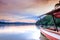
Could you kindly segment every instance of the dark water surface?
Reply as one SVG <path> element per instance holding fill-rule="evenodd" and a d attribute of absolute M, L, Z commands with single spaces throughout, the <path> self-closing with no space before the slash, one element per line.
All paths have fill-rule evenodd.
<path fill-rule="evenodd" d="M 38 28 L 34 25 L 27 25 L 23 26 L 10 26 L 0 27 L 0 40 L 40 40 L 39 37 L 40 37 L 40 33 L 39 29 L 36 29 Z"/>

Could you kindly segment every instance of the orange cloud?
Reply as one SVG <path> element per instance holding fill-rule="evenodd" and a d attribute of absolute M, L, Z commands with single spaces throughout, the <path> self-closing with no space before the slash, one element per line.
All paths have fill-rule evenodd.
<path fill-rule="evenodd" d="M 27 21 L 31 22 L 35 22 L 35 20 L 30 20 L 32 19 L 28 20 L 27 19 L 21 20 L 23 19 L 19 20 L 14 17 L 15 14 L 22 14 L 21 13 L 22 11 L 24 15 L 26 11 L 27 12 L 29 13 L 32 12 L 31 14 L 36 15 L 41 15 L 53 9 L 55 4 L 58 3 L 58 0 L 0 0 L 0 19 L 5 19 L 13 21 L 20 21 L 29 22 Z M 14 13 L 15 12 L 16 12 L 18 13 Z M 18 16 L 19 15 L 17 15 L 17 16 Z"/>

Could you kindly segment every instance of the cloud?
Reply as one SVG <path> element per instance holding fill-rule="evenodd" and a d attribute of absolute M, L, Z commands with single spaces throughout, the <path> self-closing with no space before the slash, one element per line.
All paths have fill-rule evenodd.
<path fill-rule="evenodd" d="M 6 22 L 10 20 L 8 20 L 0 19 L 0 22 Z"/>
<path fill-rule="evenodd" d="M 7 19 L 7 20 L 18 20 L 18 19 L 24 19 L 24 18 L 29 19 L 30 18 L 30 19 L 32 18 L 32 19 L 34 19 L 35 22 L 35 19 L 38 19 L 37 16 L 41 15 L 53 9 L 55 4 L 58 2 L 58 0 L 53 1 L 53 0 L 0 0 L 0 19 Z M 34 16 L 36 16 L 36 18 Z M 35 18 L 35 19 L 34 19 Z"/>

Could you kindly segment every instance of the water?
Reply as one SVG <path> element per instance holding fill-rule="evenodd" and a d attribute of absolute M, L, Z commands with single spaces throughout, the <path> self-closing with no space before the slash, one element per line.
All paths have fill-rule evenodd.
<path fill-rule="evenodd" d="M 38 29 L 37 28 L 35 25 L 29 25 L 21 26 L 23 25 L 19 26 L 10 26 L 0 27 L 0 40 L 41 40 L 39 39 L 40 35 L 40 30 Z"/>

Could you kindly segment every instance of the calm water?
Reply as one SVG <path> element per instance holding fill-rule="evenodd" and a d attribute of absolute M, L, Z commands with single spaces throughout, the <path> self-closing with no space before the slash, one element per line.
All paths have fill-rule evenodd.
<path fill-rule="evenodd" d="M 40 34 L 40 30 L 38 29 L 37 28 L 35 25 L 27 25 L 23 26 L 10 26 L 0 27 L 0 40 L 39 40 Z"/>

